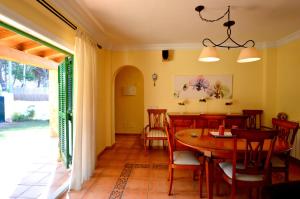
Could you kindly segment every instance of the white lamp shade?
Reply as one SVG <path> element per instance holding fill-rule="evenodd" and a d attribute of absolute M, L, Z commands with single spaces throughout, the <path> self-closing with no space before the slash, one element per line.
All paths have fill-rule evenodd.
<path fill-rule="evenodd" d="M 244 63 L 257 61 L 261 59 L 259 55 L 259 53 L 256 48 L 252 47 L 248 48 L 243 48 L 240 53 L 237 61 L 239 63 Z"/>
<path fill-rule="evenodd" d="M 198 61 L 205 62 L 215 62 L 220 60 L 219 56 L 215 47 L 204 47 L 198 59 Z"/>

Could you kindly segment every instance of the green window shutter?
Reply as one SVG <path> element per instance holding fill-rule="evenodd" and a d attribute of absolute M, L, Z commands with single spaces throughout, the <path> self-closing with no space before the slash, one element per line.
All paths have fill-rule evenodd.
<path fill-rule="evenodd" d="M 71 165 L 72 158 L 73 132 L 73 126 L 72 107 L 73 101 L 72 103 L 73 95 L 73 57 L 66 57 L 64 61 L 59 65 L 58 72 L 58 76 L 59 106 L 59 143 L 60 153 L 65 164 L 67 168 Z"/>

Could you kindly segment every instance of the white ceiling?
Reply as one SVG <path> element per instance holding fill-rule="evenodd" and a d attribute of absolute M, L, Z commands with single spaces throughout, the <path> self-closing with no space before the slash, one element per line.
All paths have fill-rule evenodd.
<path fill-rule="evenodd" d="M 217 43 L 223 41 L 226 37 L 226 30 L 223 24 L 226 19 L 213 23 L 206 23 L 199 18 L 198 13 L 194 10 L 197 5 L 205 5 L 203 16 L 207 18 L 216 18 L 225 13 L 228 5 L 231 5 L 231 18 L 237 23 L 232 28 L 232 38 L 240 43 L 252 38 L 256 43 L 267 42 L 274 42 L 290 34 L 300 30 L 300 0 L 216 0 L 78 0 L 72 1 L 74 5 L 84 11 L 93 22 L 94 26 L 106 36 L 114 45 L 127 46 L 167 44 L 171 45 L 174 44 L 201 43 L 204 38 L 208 37 Z M 66 12 L 72 13 L 69 7 Z M 54 3 L 60 0 L 52 0 Z"/>

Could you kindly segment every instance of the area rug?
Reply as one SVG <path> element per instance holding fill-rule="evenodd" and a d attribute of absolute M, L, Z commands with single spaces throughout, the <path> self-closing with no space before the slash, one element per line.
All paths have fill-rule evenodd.
<path fill-rule="evenodd" d="M 109 199 L 121 199 L 127 183 L 130 176 L 133 170 L 137 168 L 154 169 L 167 169 L 169 165 L 165 164 L 128 164 L 130 163 L 126 164 L 125 165 L 114 187 L 110 195 Z"/>

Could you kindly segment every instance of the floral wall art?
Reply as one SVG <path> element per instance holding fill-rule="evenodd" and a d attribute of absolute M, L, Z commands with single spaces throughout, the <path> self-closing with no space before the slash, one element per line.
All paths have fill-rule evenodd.
<path fill-rule="evenodd" d="M 175 76 L 174 85 L 174 97 L 182 99 L 232 99 L 232 75 L 196 75 L 194 76 Z"/>

